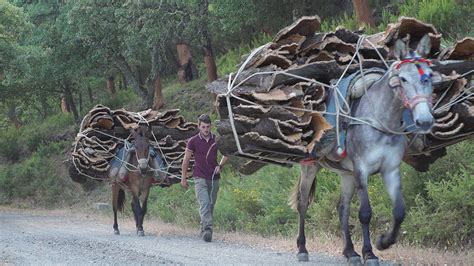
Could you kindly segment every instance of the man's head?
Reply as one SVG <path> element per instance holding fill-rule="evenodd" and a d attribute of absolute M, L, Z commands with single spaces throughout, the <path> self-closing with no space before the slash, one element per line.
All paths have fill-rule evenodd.
<path fill-rule="evenodd" d="M 210 135 L 211 121 L 210 117 L 206 114 L 201 114 L 198 118 L 198 125 L 199 131 L 202 136 L 207 138 Z"/>

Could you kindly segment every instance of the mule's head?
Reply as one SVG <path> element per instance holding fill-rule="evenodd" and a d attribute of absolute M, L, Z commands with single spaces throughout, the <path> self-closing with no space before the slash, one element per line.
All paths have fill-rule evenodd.
<path fill-rule="evenodd" d="M 429 35 L 425 35 L 420 41 L 415 51 L 411 51 L 403 41 L 397 40 L 395 47 L 395 55 L 398 60 L 394 65 L 390 79 L 390 86 L 397 89 L 405 107 L 411 110 L 416 128 L 418 133 L 429 133 L 434 123 L 434 119 L 432 113 L 432 79 L 439 79 L 439 74 L 431 70 L 430 66 L 431 62 L 423 57 L 429 53 L 431 47 Z"/>
<path fill-rule="evenodd" d="M 136 129 L 131 129 L 131 134 L 134 140 L 132 142 L 134 147 L 134 151 L 138 164 L 138 168 L 141 174 L 145 174 L 147 172 L 150 155 L 149 157 L 149 149 L 150 145 L 148 135 L 149 135 L 148 131 L 142 128 L 138 128 Z"/>

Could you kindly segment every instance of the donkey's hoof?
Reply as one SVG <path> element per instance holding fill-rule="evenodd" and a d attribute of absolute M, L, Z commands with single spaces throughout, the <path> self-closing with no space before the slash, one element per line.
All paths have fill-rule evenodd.
<path fill-rule="evenodd" d="M 145 230 L 137 230 L 137 235 L 140 236 L 145 236 L 144 231 Z"/>
<path fill-rule="evenodd" d="M 382 234 L 378 236 L 376 242 L 376 248 L 379 250 L 383 250 L 388 249 L 393 243 L 394 245 L 394 241 L 392 241 L 388 240 L 386 235 L 384 234 Z"/>
<path fill-rule="evenodd" d="M 298 261 L 306 262 L 310 260 L 309 259 L 308 253 L 298 253 L 297 255 Z"/>
<path fill-rule="evenodd" d="M 369 260 L 365 260 L 365 266 L 379 266 L 379 260 L 377 259 L 367 259 Z"/>
<path fill-rule="evenodd" d="M 348 264 L 352 266 L 362 266 L 362 264 L 360 256 L 354 256 L 349 258 L 348 259 Z"/>
<path fill-rule="evenodd" d="M 117 229 L 114 230 L 114 235 L 120 235 L 120 231 Z"/>

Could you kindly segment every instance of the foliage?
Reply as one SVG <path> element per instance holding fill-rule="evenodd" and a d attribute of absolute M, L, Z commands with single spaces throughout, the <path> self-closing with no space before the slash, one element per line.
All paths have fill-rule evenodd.
<path fill-rule="evenodd" d="M 403 229 L 408 232 L 406 236 L 407 240 L 413 243 L 429 245 L 431 243 L 441 248 L 448 247 L 456 247 L 468 245 L 474 235 L 473 229 L 474 227 L 473 217 L 474 209 L 474 197 L 471 195 L 474 190 L 474 176 L 471 171 L 461 167 L 460 173 L 454 175 L 450 175 L 450 179 L 446 179 L 438 181 L 428 181 L 426 184 L 426 198 L 418 194 L 415 198 L 415 204 L 410 211 L 406 221 L 403 225 Z"/>
<path fill-rule="evenodd" d="M 21 143 L 31 152 L 35 151 L 42 145 L 55 140 L 60 136 L 69 131 L 73 131 L 74 126 L 75 126 L 71 115 L 65 114 L 60 113 L 49 117 L 42 123 L 34 125 L 31 125 L 22 129 L 21 136 Z"/>
<path fill-rule="evenodd" d="M 208 15 L 205 19 L 198 14 L 203 1 L 127 1 L 95 2 L 86 0 L 50 2 L 46 1 L 0 0 L 0 110 L 15 105 L 25 126 L 18 130 L 8 127 L 5 119 L 0 119 L 0 204 L 8 204 L 20 199 L 42 206 L 49 207 L 72 202 L 75 188 L 61 163 L 65 149 L 71 142 L 77 127 L 71 114 L 59 114 L 59 97 L 67 93 L 77 102 L 80 95 L 86 100 L 90 88 L 92 99 L 80 104 L 82 115 L 98 102 L 113 108 L 140 109 L 138 101 L 151 93 L 151 81 L 160 73 L 163 77 L 165 109 L 178 108 L 187 120 L 194 121 L 198 114 L 212 111 L 212 95 L 206 91 L 204 77 L 185 84 L 177 84 L 175 75 L 178 67 L 175 44 L 182 41 L 190 43 L 192 55 L 203 73 L 202 58 L 202 30 L 206 22 L 214 47 L 219 76 L 235 72 L 245 55 L 255 48 L 270 41 L 276 32 L 304 14 L 318 14 L 322 19 L 321 31 L 333 31 L 339 24 L 351 29 L 358 29 L 350 1 L 260 0 L 209 0 Z M 410 243 L 454 247 L 467 244 L 473 236 L 473 163 L 474 145 L 471 141 L 449 147 L 447 156 L 439 160 L 425 173 L 418 173 L 405 164 L 402 168 L 403 187 L 408 214 L 402 228 L 406 232 L 401 239 Z M 295 235 L 297 228 L 297 214 L 287 205 L 287 198 L 299 175 L 299 169 L 267 166 L 251 176 L 242 177 L 229 167 L 225 168 L 215 212 L 216 227 L 222 230 L 256 232 L 263 235 Z M 473 11 L 469 1 L 442 0 L 400 1 L 373 0 L 369 2 L 376 11 L 379 24 L 376 29 L 366 29 L 367 34 L 386 29 L 387 24 L 397 21 L 399 15 L 412 16 L 435 25 L 450 40 L 472 34 L 471 15 Z M 339 224 L 336 207 L 339 197 L 340 178 L 329 171 L 322 171 L 318 177 L 316 200 L 307 213 L 307 230 L 309 235 L 322 233 L 339 234 Z M 154 188 L 150 196 L 149 213 L 171 223 L 188 226 L 198 224 L 199 218 L 197 205 L 193 191 L 183 192 L 179 185 L 166 189 Z M 391 205 L 381 178 L 375 175 L 369 179 L 369 194 L 373 211 L 372 225 L 374 237 L 388 228 L 391 222 Z M 126 79 L 129 88 L 120 89 L 111 98 L 105 87 L 105 78 L 111 75 L 116 76 L 116 81 Z M 353 198 L 350 222 L 356 238 L 360 238 L 357 197 Z"/>
<path fill-rule="evenodd" d="M 68 176 L 59 176 L 57 170 L 53 166 L 57 166 L 58 158 L 54 158 L 57 154 L 61 152 L 68 143 L 60 143 L 50 144 L 39 147 L 38 151 L 33 153 L 31 157 L 19 163 L 10 165 L 4 168 L 0 169 L 0 204 L 5 204 L 10 203 L 16 199 L 21 199 L 29 201 L 35 205 L 52 207 L 67 200 L 67 191 L 71 186 Z"/>
<path fill-rule="evenodd" d="M 247 55 L 254 49 L 271 41 L 272 37 L 264 33 L 254 37 L 249 44 L 243 44 L 238 47 L 234 49 L 230 50 L 225 54 L 217 57 L 216 62 L 217 67 L 219 76 L 223 76 L 232 72 L 236 72 L 240 63 L 245 59 L 245 55 Z"/>
<path fill-rule="evenodd" d="M 409 0 L 399 5 L 400 15 L 415 17 L 425 22 L 431 23 L 446 37 L 456 39 L 464 37 L 467 34 L 472 34 L 472 24 L 462 19 L 452 19 L 455 18 L 459 18 L 472 16 L 474 9 L 472 2 L 468 1 L 442 0 Z"/>
<path fill-rule="evenodd" d="M 21 151 L 19 143 L 19 137 L 18 132 L 15 128 L 11 127 L 1 131 L 0 140 L 0 156 L 2 156 L 7 159 L 11 161 L 16 161 L 19 159 Z"/>

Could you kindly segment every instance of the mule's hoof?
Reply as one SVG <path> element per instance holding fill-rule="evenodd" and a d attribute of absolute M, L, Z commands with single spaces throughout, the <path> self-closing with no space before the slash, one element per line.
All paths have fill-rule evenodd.
<path fill-rule="evenodd" d="M 309 258 L 308 253 L 298 253 L 297 255 L 298 261 L 305 262 L 309 261 Z"/>
<path fill-rule="evenodd" d="M 120 231 L 118 230 L 114 230 L 114 235 L 120 235 Z"/>
<path fill-rule="evenodd" d="M 360 256 L 355 256 L 348 258 L 348 261 L 349 265 L 354 266 L 362 266 L 362 264 Z"/>
<path fill-rule="evenodd" d="M 137 235 L 140 236 L 145 236 L 144 231 L 142 230 L 137 230 Z"/>
<path fill-rule="evenodd" d="M 364 266 L 379 266 L 379 260 L 377 259 L 370 259 L 366 260 L 364 264 L 366 265 Z"/>
<path fill-rule="evenodd" d="M 376 242 L 376 248 L 379 250 L 384 250 L 389 248 L 395 242 L 388 241 L 385 234 L 382 234 L 378 236 Z"/>

